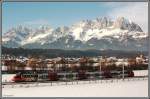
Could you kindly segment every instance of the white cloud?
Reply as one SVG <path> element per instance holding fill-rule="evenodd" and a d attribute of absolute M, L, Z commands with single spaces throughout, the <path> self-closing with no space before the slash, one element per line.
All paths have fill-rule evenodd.
<path fill-rule="evenodd" d="M 106 3 L 107 6 L 111 6 L 112 8 L 111 13 L 109 10 L 108 15 L 109 16 L 114 19 L 117 17 L 123 16 L 124 17 L 131 20 L 132 21 L 138 24 L 143 30 L 143 31 L 148 32 L 148 3 L 144 2 L 137 2 L 139 3 L 135 2 L 133 2 L 127 3 L 129 2 L 126 2 L 122 3 Z"/>

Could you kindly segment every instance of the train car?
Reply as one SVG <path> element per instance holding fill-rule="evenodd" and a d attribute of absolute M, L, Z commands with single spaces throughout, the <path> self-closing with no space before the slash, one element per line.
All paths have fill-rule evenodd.
<path fill-rule="evenodd" d="M 109 71 L 103 71 L 102 76 L 104 78 L 112 78 L 111 72 Z"/>
<path fill-rule="evenodd" d="M 20 82 L 25 81 L 24 77 L 23 79 L 20 73 L 17 73 L 12 79 L 13 82 Z"/>
<path fill-rule="evenodd" d="M 24 72 L 20 72 L 16 74 L 12 80 L 12 81 L 17 82 L 30 82 L 37 81 L 38 77 L 39 76 L 35 73 L 37 72 L 31 71 L 26 71 Z"/>
<path fill-rule="evenodd" d="M 38 71 L 38 75 L 37 73 L 38 77 L 38 79 L 37 77 L 38 81 L 57 81 L 58 79 L 58 77 L 57 72 L 50 71 L 46 70 L 47 71 L 40 71 L 42 72 Z"/>
<path fill-rule="evenodd" d="M 48 75 L 48 80 L 52 81 L 56 81 L 59 80 L 58 77 L 57 73 L 55 72 L 49 72 Z"/>
<path fill-rule="evenodd" d="M 123 72 L 121 71 L 104 71 L 98 72 L 100 71 L 92 72 L 87 72 L 83 71 L 75 72 L 67 73 L 63 72 L 61 73 L 50 71 L 46 70 L 48 71 L 41 71 L 25 70 L 27 71 L 19 72 L 14 76 L 12 80 L 15 82 L 33 82 L 40 81 L 38 82 L 45 81 L 65 81 L 80 80 L 97 79 L 114 78 L 122 78 L 123 76 Z M 134 77 L 134 74 L 132 70 L 124 70 L 124 77 Z"/>
<path fill-rule="evenodd" d="M 101 79 L 105 78 L 103 75 L 104 72 L 102 71 L 100 72 L 94 72 L 93 76 L 94 76 L 95 79 Z"/>
<path fill-rule="evenodd" d="M 101 74 L 104 72 L 100 71 L 102 72 L 86 72 L 87 79 L 101 79 L 105 77 Z"/>
<path fill-rule="evenodd" d="M 58 77 L 58 80 L 61 81 L 66 81 L 67 80 L 66 75 L 66 73 L 57 73 Z"/>
<path fill-rule="evenodd" d="M 88 78 L 86 72 L 84 71 L 79 71 L 77 75 L 77 80 L 84 80 Z"/>
<path fill-rule="evenodd" d="M 94 79 L 95 78 L 94 75 L 96 73 L 92 72 L 86 72 L 87 79 Z"/>
<path fill-rule="evenodd" d="M 59 81 L 60 80 L 61 81 L 65 81 L 76 80 L 77 78 L 77 73 L 57 73 Z"/>
<path fill-rule="evenodd" d="M 124 73 L 124 77 L 134 77 L 134 72 L 131 70 L 125 70 Z M 123 76 L 123 72 L 121 70 L 120 72 L 120 76 L 122 77 Z"/>
<path fill-rule="evenodd" d="M 128 77 L 134 77 L 134 73 L 131 69 L 131 71 L 128 71 Z"/>
<path fill-rule="evenodd" d="M 123 77 L 121 75 L 121 71 L 115 71 L 117 70 L 113 71 L 110 71 L 111 75 L 111 78 L 118 78 Z"/>
<path fill-rule="evenodd" d="M 122 78 L 124 74 L 124 76 L 125 77 L 134 77 L 134 74 L 132 70 L 124 70 L 124 73 L 123 72 L 123 71 L 110 71 L 111 77 L 112 78 Z"/>
<path fill-rule="evenodd" d="M 41 73 L 43 74 L 38 74 L 37 82 L 38 81 L 49 81 L 49 74 L 47 73 Z"/>
<path fill-rule="evenodd" d="M 79 74 L 75 72 L 73 73 L 69 73 L 66 75 L 66 79 L 70 81 L 71 80 L 77 80 L 77 74 Z"/>
<path fill-rule="evenodd" d="M 17 73 L 13 78 L 12 80 L 15 82 L 28 82 L 43 81 L 54 81 L 58 80 L 57 73 L 53 72 L 45 71 L 38 71 L 28 70 L 30 71 L 25 71 Z"/>

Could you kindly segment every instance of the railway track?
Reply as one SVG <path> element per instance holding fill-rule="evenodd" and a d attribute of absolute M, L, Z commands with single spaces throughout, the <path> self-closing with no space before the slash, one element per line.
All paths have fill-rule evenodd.
<path fill-rule="evenodd" d="M 43 83 L 44 84 L 45 83 L 50 84 L 57 83 L 55 84 L 65 83 L 65 84 L 73 82 L 79 83 L 82 82 L 91 82 L 102 81 L 106 81 L 121 80 L 128 80 L 128 81 L 132 80 L 136 79 L 134 80 L 146 79 L 147 78 L 148 80 L 148 76 L 136 76 L 134 77 L 127 77 L 123 79 L 124 78 L 112 78 L 98 79 L 92 79 L 78 80 L 72 80 L 58 81 L 45 81 L 31 82 L 2 82 L 2 84 L 3 86 L 8 85 L 24 85 L 33 84 L 37 85 Z"/>

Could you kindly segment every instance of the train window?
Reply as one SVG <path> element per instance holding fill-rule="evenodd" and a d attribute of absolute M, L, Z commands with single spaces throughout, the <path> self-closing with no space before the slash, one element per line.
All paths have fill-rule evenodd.
<path fill-rule="evenodd" d="M 29 73 L 28 75 L 27 73 L 27 77 L 30 77 Z"/>
<path fill-rule="evenodd" d="M 65 75 L 58 75 L 59 78 L 61 78 L 65 77 Z"/>
<path fill-rule="evenodd" d="M 67 77 L 65 78 L 72 78 L 73 76 L 73 74 L 69 74 L 65 76 Z"/>
<path fill-rule="evenodd" d="M 24 75 L 23 73 L 23 77 L 26 77 L 25 73 Z"/>
<path fill-rule="evenodd" d="M 45 75 L 45 80 L 48 76 L 49 75 Z"/>
<path fill-rule="evenodd" d="M 42 75 L 42 78 L 45 79 L 45 75 Z"/>
<path fill-rule="evenodd" d="M 86 74 L 88 77 L 92 75 L 88 73 L 89 74 Z"/>
<path fill-rule="evenodd" d="M 100 76 L 100 74 L 99 73 L 95 73 L 95 76 Z"/>
<path fill-rule="evenodd" d="M 74 76 L 79 77 L 79 75 L 77 74 Z"/>
<path fill-rule="evenodd" d="M 30 79 L 32 76 L 30 73 L 29 75 Z"/>

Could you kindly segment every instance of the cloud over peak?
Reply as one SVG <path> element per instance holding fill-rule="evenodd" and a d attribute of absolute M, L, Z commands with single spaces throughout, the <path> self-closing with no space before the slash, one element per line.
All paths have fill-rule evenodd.
<path fill-rule="evenodd" d="M 108 15 L 109 16 L 113 18 L 114 19 L 118 17 L 122 16 L 128 19 L 129 19 L 134 22 L 141 26 L 141 28 L 142 28 L 144 32 L 148 32 L 148 3 L 144 2 L 133 2 L 127 3 L 129 2 L 126 2 L 122 3 L 118 3 L 118 4 L 116 3 L 115 7 L 113 4 L 115 3 L 105 4 L 112 7 L 112 10 L 107 13 Z"/>

